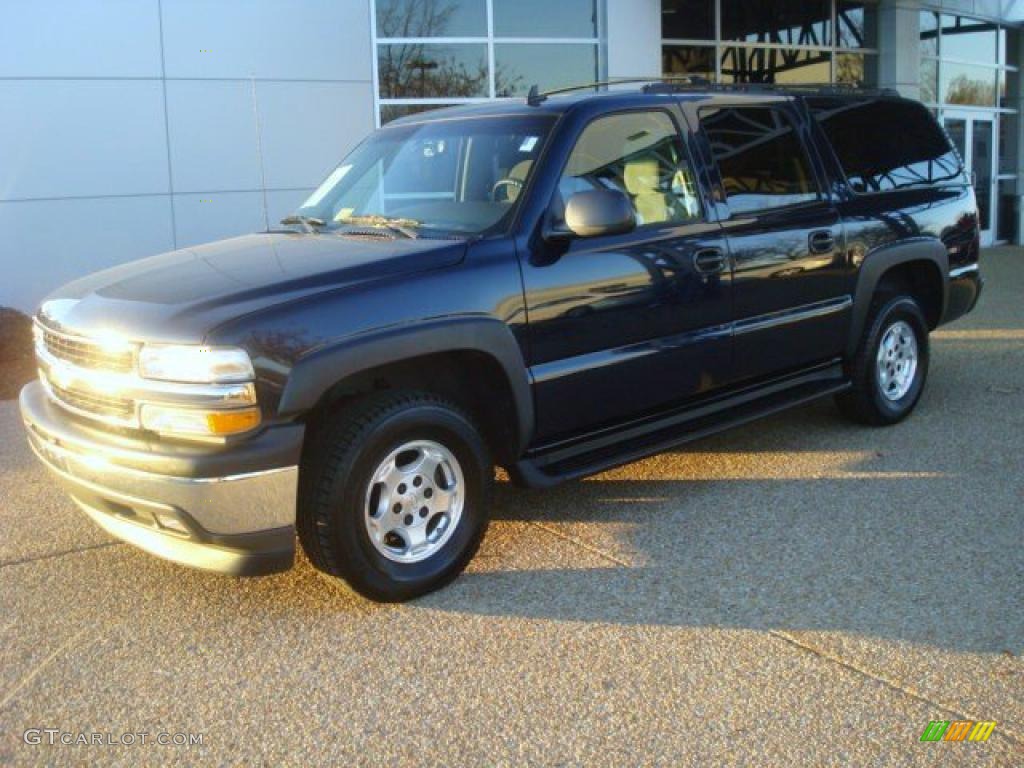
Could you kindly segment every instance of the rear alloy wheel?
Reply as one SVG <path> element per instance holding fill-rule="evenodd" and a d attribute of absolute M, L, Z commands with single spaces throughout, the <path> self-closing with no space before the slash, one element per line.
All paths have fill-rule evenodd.
<path fill-rule="evenodd" d="M 876 357 L 876 369 L 877 383 L 883 396 L 891 402 L 897 402 L 908 393 L 914 382 L 918 361 L 918 349 L 915 332 L 904 320 L 898 320 L 884 330 Z"/>
<path fill-rule="evenodd" d="M 848 369 L 852 388 L 835 398 L 843 414 L 855 421 L 871 425 L 887 425 L 899 422 L 914 409 L 924 388 L 929 363 L 928 327 L 921 308 L 914 298 L 902 295 L 877 300 L 864 336 Z"/>
<path fill-rule="evenodd" d="M 316 568 L 345 579 L 353 588 L 370 599 L 392 602 L 410 599 L 439 588 L 457 577 L 475 553 L 487 527 L 489 494 L 493 480 L 493 467 L 486 445 L 468 415 L 455 404 L 429 393 L 385 392 L 363 398 L 334 416 L 333 420 L 319 428 L 304 454 L 298 516 L 299 537 L 304 549 Z"/>

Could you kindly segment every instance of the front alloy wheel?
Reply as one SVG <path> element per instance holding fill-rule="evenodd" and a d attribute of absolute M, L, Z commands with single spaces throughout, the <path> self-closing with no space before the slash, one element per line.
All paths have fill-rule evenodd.
<path fill-rule="evenodd" d="M 371 479 L 367 492 L 364 510 L 364 520 L 370 540 L 378 551 L 387 558 L 402 563 L 414 563 L 427 559 L 439 551 L 450 538 L 458 524 L 463 510 L 465 481 L 459 461 L 448 448 L 434 441 L 419 440 L 405 443 L 394 450 L 379 464 Z"/>
<path fill-rule="evenodd" d="M 404 601 L 444 586 L 461 572 L 477 549 L 487 527 L 487 507 L 494 470 L 487 447 L 470 417 L 456 405 L 433 394 L 412 392 L 381 392 L 359 400 L 316 429 L 303 455 L 298 515 L 299 540 L 315 567 L 342 578 L 363 595 L 379 601 Z"/>

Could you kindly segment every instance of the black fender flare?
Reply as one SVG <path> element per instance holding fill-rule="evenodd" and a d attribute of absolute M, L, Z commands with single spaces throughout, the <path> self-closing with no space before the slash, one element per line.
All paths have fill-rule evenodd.
<path fill-rule="evenodd" d="M 507 324 L 493 317 L 469 316 L 451 316 L 380 329 L 342 338 L 303 357 L 293 366 L 281 396 L 278 409 L 279 415 L 294 416 L 312 409 L 329 389 L 339 382 L 357 373 L 391 363 L 434 353 L 468 351 L 483 353 L 496 361 L 504 372 L 514 399 L 518 436 L 518 447 L 521 452 L 530 443 L 534 424 L 534 409 L 530 379 L 519 345 Z"/>
<path fill-rule="evenodd" d="M 933 264 L 938 270 L 942 288 L 942 305 L 939 315 L 940 319 L 945 315 L 949 297 L 948 254 L 945 245 L 937 238 L 917 238 L 913 240 L 886 244 L 868 253 L 864 259 L 859 270 L 853 302 L 850 331 L 846 350 L 847 358 L 852 359 L 862 336 L 876 288 L 883 275 L 891 268 L 905 263 L 921 261 Z"/>

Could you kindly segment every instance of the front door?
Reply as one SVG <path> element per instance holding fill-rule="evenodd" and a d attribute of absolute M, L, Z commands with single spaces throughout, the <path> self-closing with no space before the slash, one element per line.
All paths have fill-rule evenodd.
<path fill-rule="evenodd" d="M 731 368 L 731 268 L 719 225 L 707 219 L 689 159 L 673 115 L 660 109 L 617 113 L 596 118 L 582 129 L 560 178 L 549 215 L 558 225 L 565 202 L 575 192 L 603 188 L 620 190 L 631 199 L 637 219 L 637 229 L 622 235 L 575 237 L 567 241 L 542 243 L 522 263 L 529 327 L 529 345 L 537 411 L 538 439 L 548 442 L 648 414 L 709 391 L 727 381 Z"/>
<path fill-rule="evenodd" d="M 994 209 L 992 203 L 994 199 L 995 161 L 995 128 L 992 116 L 964 110 L 944 110 L 943 115 L 944 126 L 965 164 L 973 185 L 978 206 L 982 245 L 989 245 L 993 242 L 994 222 Z"/>

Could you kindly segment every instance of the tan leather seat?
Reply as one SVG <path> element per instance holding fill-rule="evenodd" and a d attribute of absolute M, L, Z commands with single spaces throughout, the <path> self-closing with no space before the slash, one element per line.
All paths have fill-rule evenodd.
<path fill-rule="evenodd" d="M 518 180 L 521 185 L 508 185 L 505 190 L 506 198 L 507 202 L 512 203 L 516 201 L 522 190 L 522 185 L 525 181 L 533 162 L 531 158 L 515 164 L 509 171 L 506 178 Z"/>
<path fill-rule="evenodd" d="M 624 168 L 624 181 L 627 193 L 631 196 L 639 224 L 647 224 L 667 221 L 672 219 L 669 196 L 660 190 L 659 165 L 657 159 L 640 157 L 626 162 Z"/>

